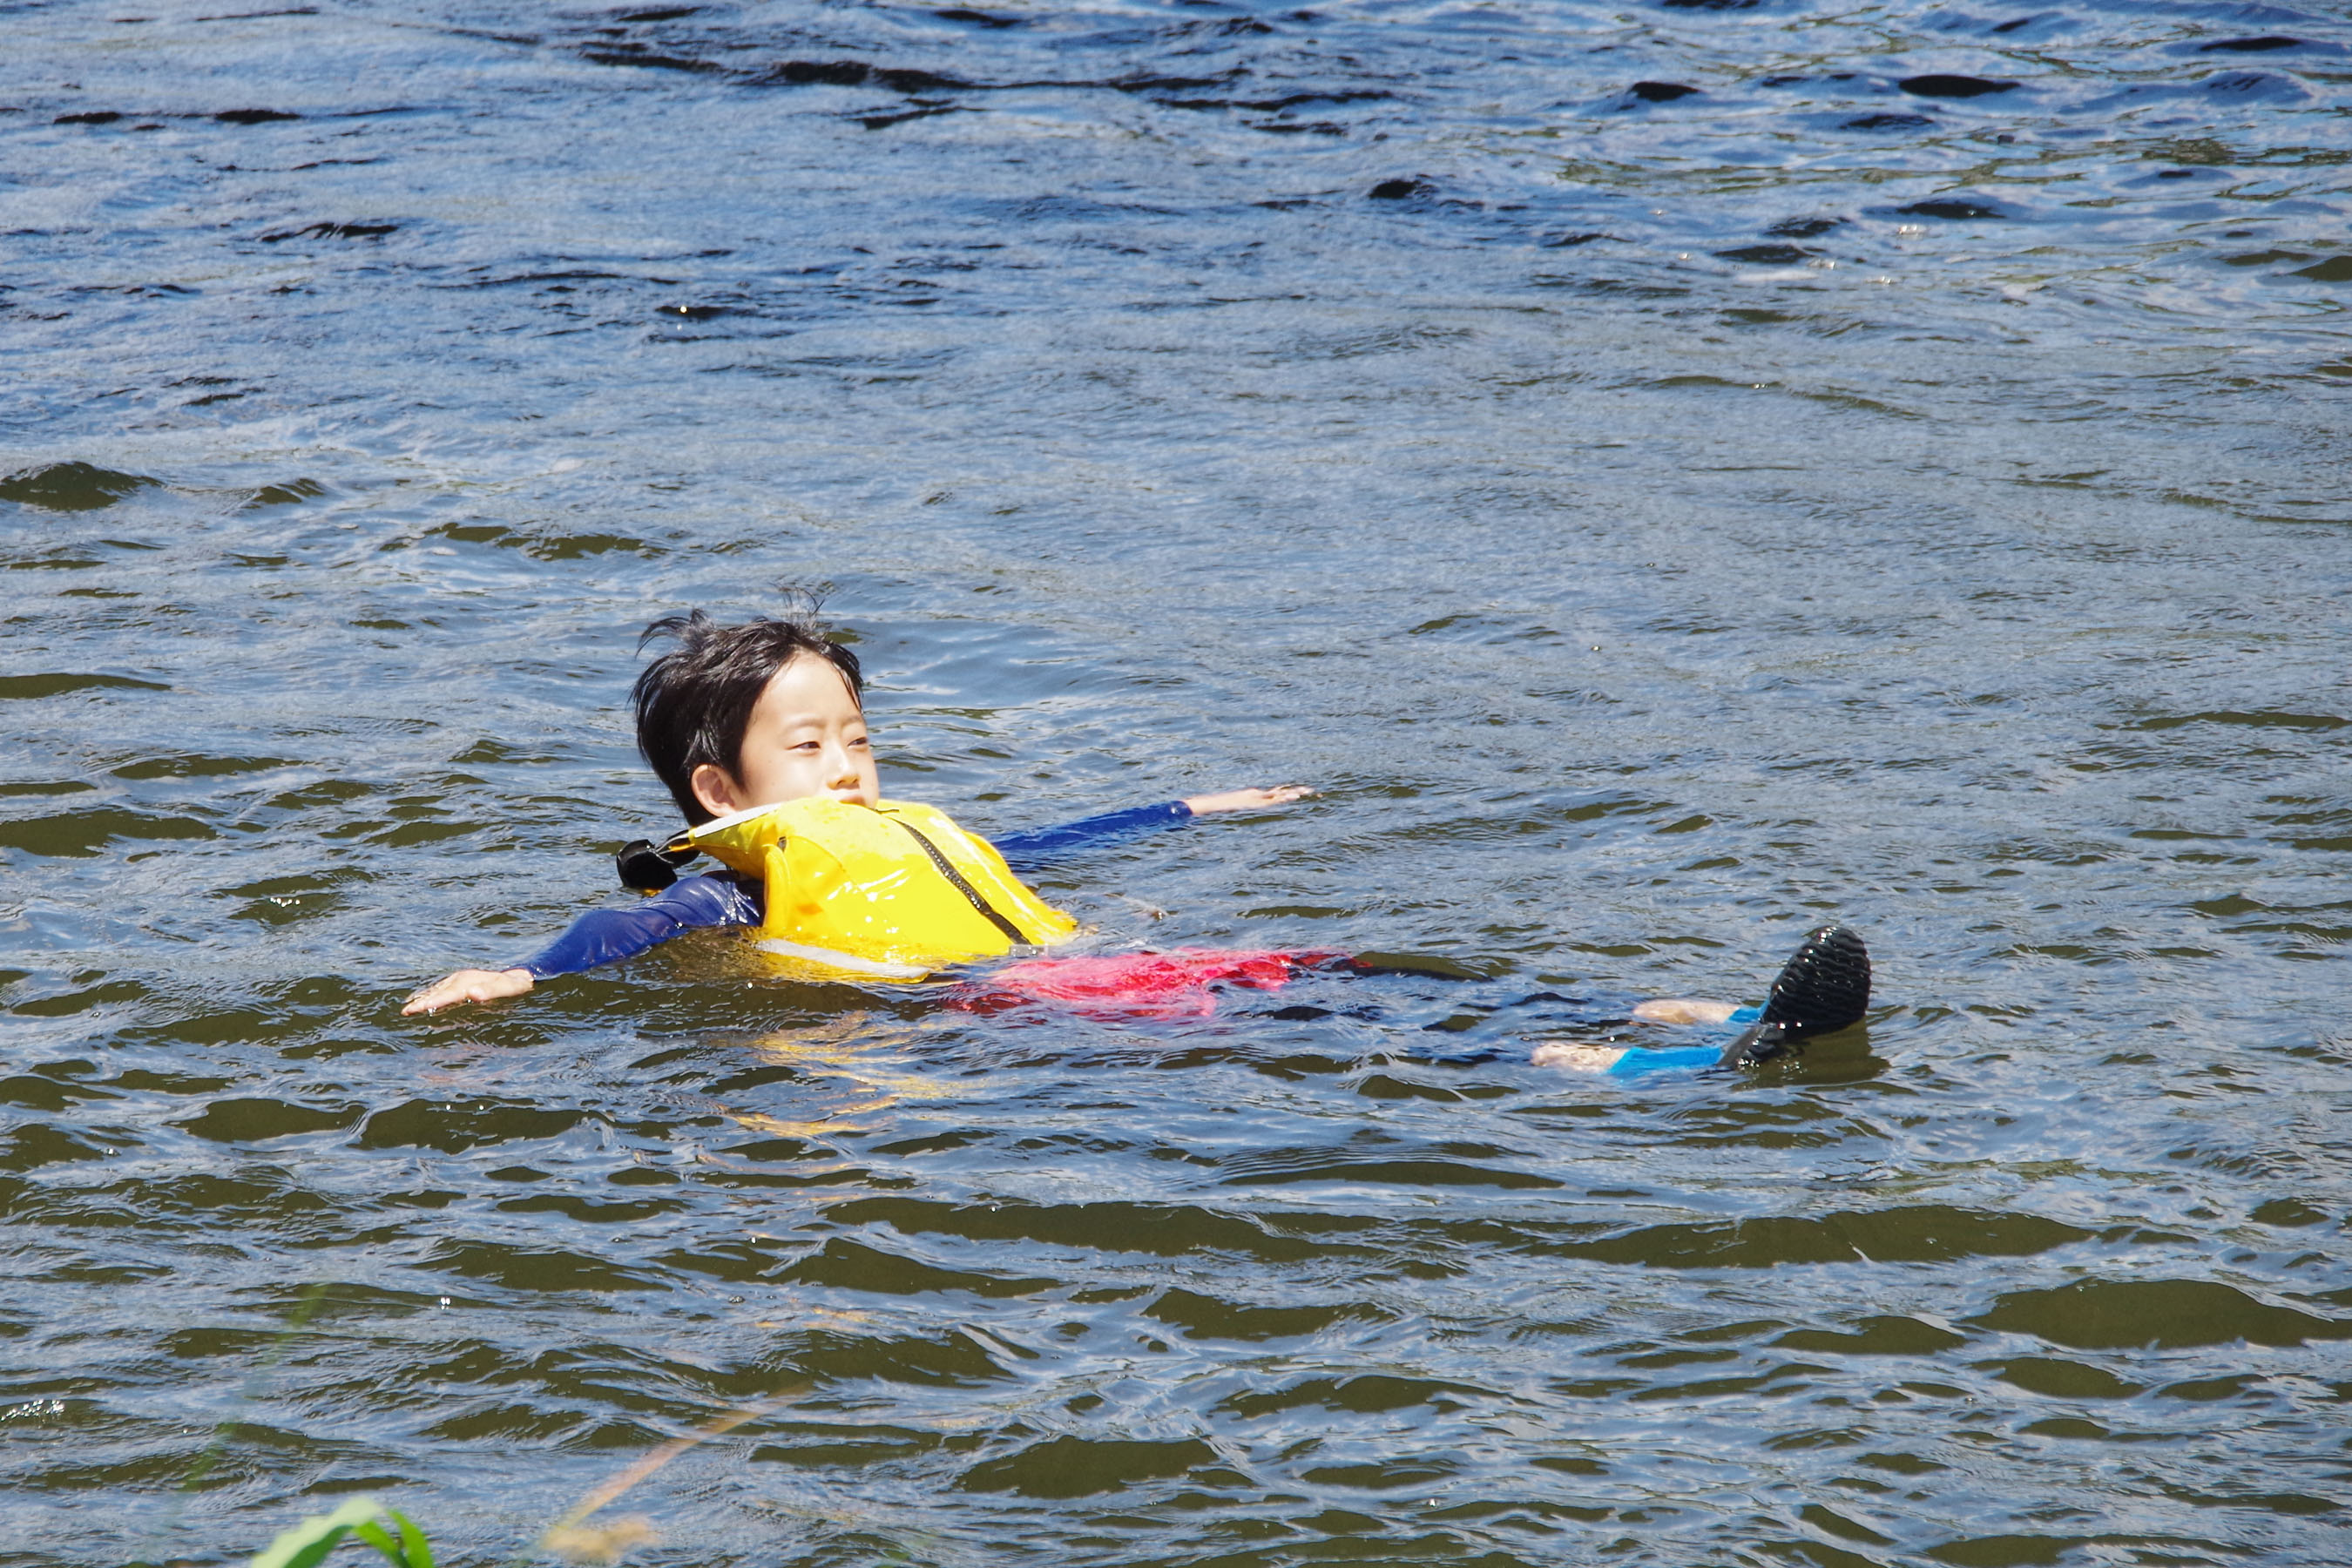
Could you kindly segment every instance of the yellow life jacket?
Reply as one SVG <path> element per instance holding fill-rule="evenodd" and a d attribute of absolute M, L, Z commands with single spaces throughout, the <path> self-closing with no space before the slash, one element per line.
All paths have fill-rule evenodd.
<path fill-rule="evenodd" d="M 793 968 L 828 978 L 915 980 L 943 967 L 1007 953 L 1016 943 L 1042 945 L 1070 936 L 1077 922 L 1045 903 L 1018 879 L 994 847 L 929 805 L 884 800 L 874 806 L 814 797 L 739 813 L 689 829 L 683 840 L 741 874 L 763 879 L 766 908 L 759 945 Z"/>

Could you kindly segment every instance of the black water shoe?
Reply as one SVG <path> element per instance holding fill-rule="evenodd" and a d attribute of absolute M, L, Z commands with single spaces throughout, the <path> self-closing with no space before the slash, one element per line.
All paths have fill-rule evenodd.
<path fill-rule="evenodd" d="M 1866 946 L 1856 931 L 1833 923 L 1810 932 L 1774 981 L 1759 1020 L 1729 1046 L 1717 1063 L 1719 1068 L 1745 1068 L 1778 1056 L 1805 1037 L 1841 1029 L 1859 1021 L 1867 1008 L 1871 986 L 1871 968 Z"/>

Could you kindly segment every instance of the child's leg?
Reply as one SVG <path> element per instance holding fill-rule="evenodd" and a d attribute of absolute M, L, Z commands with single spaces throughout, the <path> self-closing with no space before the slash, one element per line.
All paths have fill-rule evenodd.
<path fill-rule="evenodd" d="M 1533 1066 L 1566 1070 L 1623 1077 L 1661 1070 L 1700 1070 L 1718 1066 L 1724 1051 L 1718 1047 L 1648 1048 L 1552 1041 L 1538 1046 L 1530 1058 Z"/>
<path fill-rule="evenodd" d="M 1633 1017 L 1645 1021 L 1681 1025 L 1713 1025 L 1734 1021 L 1741 1012 L 1754 1013 L 1755 1009 L 1744 1009 L 1732 1003 L 1696 999 L 1654 999 L 1639 1004 L 1633 1011 Z"/>
<path fill-rule="evenodd" d="M 1556 1041 L 1540 1044 L 1530 1058 L 1534 1065 L 1619 1077 L 1651 1071 L 1742 1067 L 1769 1058 L 1811 1035 L 1832 1032 L 1859 1021 L 1867 1007 L 1872 978 L 1867 951 L 1861 938 L 1848 928 L 1832 924 L 1810 932 L 1773 982 L 1767 1003 L 1759 1010 L 1711 1002 L 1680 1000 L 1646 1003 L 1634 1009 L 1634 1016 L 1656 1022 L 1715 1024 L 1738 1021 L 1751 1026 L 1727 1047 L 1696 1047 L 1653 1050 Z"/>

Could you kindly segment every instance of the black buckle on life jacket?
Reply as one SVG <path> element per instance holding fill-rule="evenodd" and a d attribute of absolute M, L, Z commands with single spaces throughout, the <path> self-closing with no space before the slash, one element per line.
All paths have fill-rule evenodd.
<path fill-rule="evenodd" d="M 657 847 L 649 841 L 641 839 L 627 843 L 615 854 L 615 867 L 623 887 L 647 893 L 657 892 L 672 886 L 677 879 L 677 868 L 698 857 L 699 851 L 684 842 L 684 835 L 677 836 Z"/>

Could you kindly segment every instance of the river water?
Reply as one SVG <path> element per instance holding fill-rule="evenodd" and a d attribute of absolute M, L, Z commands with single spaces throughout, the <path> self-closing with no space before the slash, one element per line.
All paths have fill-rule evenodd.
<path fill-rule="evenodd" d="M 602 1482 L 673 1453 L 591 1521 L 646 1516 L 646 1564 L 2305 1563 L 2341 1558 L 2352 1304 L 2347 631 L 2352 24 L 2316 5 L 1763 2 L 588 5 L 18 2 L 0 6 L 0 532 L 7 574 L 0 820 L 6 1262 L 0 1295 L 0 1563 L 230 1563 L 352 1492 L 406 1510 L 455 1563 L 504 1563 Z M 1000 1014 L 761 979 L 720 933 L 491 1009 L 404 1021 L 402 997 L 457 963 L 509 961 L 612 890 L 608 850 L 670 821 L 625 721 L 639 626 L 688 605 L 745 613 L 820 583 L 867 664 L 887 788 L 997 832 L 1235 784 L 1310 781 L 1318 801 L 1108 849 L 1042 879 L 1109 943 L 1301 945 L 1439 956 L 1470 979 L 1320 979 L 1178 1020 Z M 1741 1080 L 1577 1079 L 1527 1065 L 1553 994 L 1754 996 L 1802 929 L 1835 913 L 1870 936 L 1879 985 L 1869 1024 Z"/>

